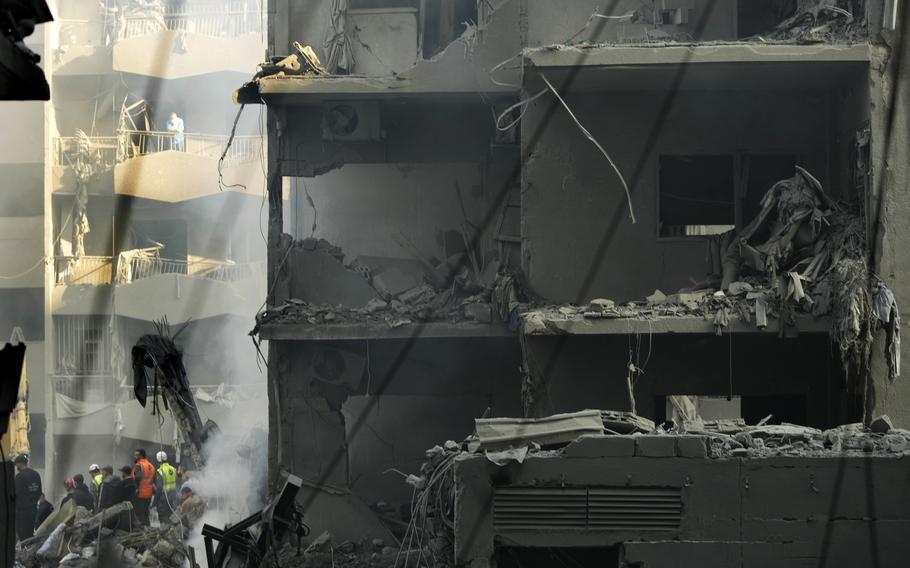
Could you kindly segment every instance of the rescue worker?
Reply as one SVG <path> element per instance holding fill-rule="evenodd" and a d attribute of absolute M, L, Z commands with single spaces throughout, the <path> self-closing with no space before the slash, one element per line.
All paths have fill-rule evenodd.
<path fill-rule="evenodd" d="M 93 496 L 95 503 L 95 509 L 100 511 L 99 504 L 99 498 L 101 486 L 103 479 L 101 468 L 98 464 L 91 464 L 89 468 L 89 472 L 91 480 L 91 493 Z"/>
<path fill-rule="evenodd" d="M 69 500 L 73 500 L 76 506 L 80 506 L 85 508 L 90 512 L 93 510 L 94 500 L 90 493 L 84 489 L 84 484 L 81 485 L 77 484 L 74 478 L 69 478 L 64 481 L 64 486 L 67 492 L 61 503 L 61 509 Z"/>
<path fill-rule="evenodd" d="M 21 454 L 13 461 L 18 472 L 14 478 L 15 498 L 16 533 L 20 541 L 32 537 L 34 534 L 38 503 L 43 492 L 40 475 L 28 466 L 29 460 L 25 454 Z"/>
<path fill-rule="evenodd" d="M 91 511 L 97 506 L 97 500 L 94 494 L 84 482 L 84 476 L 81 474 L 76 474 L 72 477 L 75 483 L 75 488 L 79 491 L 89 495 L 92 500 L 92 506 L 87 508 Z"/>
<path fill-rule="evenodd" d="M 206 507 L 205 503 L 201 498 L 196 495 L 190 482 L 185 482 L 181 488 L 180 493 L 180 504 L 176 509 L 176 513 L 181 521 L 187 528 L 191 528 L 198 523 L 205 513 Z"/>
<path fill-rule="evenodd" d="M 167 521 L 177 506 L 177 470 L 169 463 L 167 454 L 163 451 L 159 451 L 155 456 L 159 464 L 157 471 L 155 487 L 155 503 L 158 514 L 159 522 L 163 523 Z"/>
<path fill-rule="evenodd" d="M 149 508 L 154 492 L 155 467 L 148 460 L 144 449 L 140 448 L 134 451 L 134 460 L 135 464 L 132 470 L 132 476 L 136 483 L 137 488 L 136 513 L 140 523 L 145 526 L 150 526 Z"/>

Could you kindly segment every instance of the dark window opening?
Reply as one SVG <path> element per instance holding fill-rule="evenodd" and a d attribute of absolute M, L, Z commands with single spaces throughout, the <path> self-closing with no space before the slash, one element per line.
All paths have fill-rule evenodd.
<path fill-rule="evenodd" d="M 425 58 L 431 58 L 464 33 L 468 25 L 476 25 L 478 18 L 477 0 L 436 0 L 429 2 L 420 2 L 416 0 L 350 0 L 349 9 L 376 9 L 407 8 L 418 10 L 419 33 L 422 43 L 419 47 L 421 55 Z M 423 13 L 419 12 L 422 6 Z"/>
<path fill-rule="evenodd" d="M 745 396 L 741 397 L 741 404 L 742 416 L 747 424 L 756 424 L 764 418 L 771 414 L 768 424 L 780 424 L 784 422 L 795 424 L 808 424 L 806 394 L 781 394 L 781 395 Z"/>
<path fill-rule="evenodd" d="M 541 548 L 507 547 L 497 546 L 496 551 L 496 567 L 501 568 L 549 568 L 563 566 L 588 566 L 604 568 L 619 567 L 618 547 L 553 547 Z"/>
<path fill-rule="evenodd" d="M 425 14 L 420 14 L 422 25 L 422 41 L 421 52 L 424 58 L 431 58 L 464 33 L 467 28 L 468 24 L 476 25 L 478 18 L 477 3 L 473 0 L 441 0 L 434 2 L 427 2 Z"/>
<path fill-rule="evenodd" d="M 770 32 L 781 22 L 792 16 L 795 12 L 796 6 L 796 0 L 737 0 L 737 37 L 741 40 Z"/>
<path fill-rule="evenodd" d="M 661 156 L 659 162 L 659 236 L 664 237 L 697 236 L 720 234 L 735 228 L 734 158 L 730 155 L 704 155 L 700 156 Z"/>

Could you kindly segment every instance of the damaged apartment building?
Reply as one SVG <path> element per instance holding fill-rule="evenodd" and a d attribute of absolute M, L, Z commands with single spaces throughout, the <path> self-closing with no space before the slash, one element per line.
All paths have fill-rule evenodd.
<path fill-rule="evenodd" d="M 174 426 L 138 406 L 133 393 L 130 351 L 137 339 L 166 321 L 184 353 L 184 360 L 201 406 L 232 435 L 245 432 L 267 412 L 264 390 L 256 385 L 255 351 L 244 334 L 265 293 L 265 245 L 257 225 L 264 196 L 264 129 L 255 113 L 237 116 L 229 93 L 262 58 L 265 48 L 265 9 L 256 0 L 124 1 L 70 0 L 49 3 L 55 18 L 36 34 L 52 95 L 48 104 L 22 103 L 21 112 L 10 112 L 15 137 L 4 137 L 4 157 L 22 156 L 18 163 L 0 166 L 11 192 L 4 204 L 1 247 L 9 260 L 2 272 L 19 278 L 0 280 L 6 308 L 1 323 L 22 328 L 28 346 L 32 464 L 44 475 L 49 500 L 63 490 L 60 481 L 95 464 L 121 466 L 136 447 L 173 446 Z M 184 122 L 181 134 L 168 128 L 172 112 Z M 241 401 L 251 411 L 224 418 Z"/>
<path fill-rule="evenodd" d="M 268 61 L 234 95 L 240 105 L 266 104 L 268 112 L 268 299 L 253 331 L 269 343 L 270 470 L 289 470 L 304 480 L 301 496 L 308 522 L 340 539 L 430 534 L 413 528 L 419 518 L 438 528 L 458 565 L 552 566 L 558 557 L 589 565 L 668 566 L 845 565 L 892 565 L 907 553 L 910 494 L 905 477 L 910 392 L 901 371 L 899 302 L 905 302 L 907 95 L 900 80 L 905 2 L 844 0 L 440 0 L 271 0 Z M 583 432 L 594 433 L 557 451 L 551 445 Z"/>

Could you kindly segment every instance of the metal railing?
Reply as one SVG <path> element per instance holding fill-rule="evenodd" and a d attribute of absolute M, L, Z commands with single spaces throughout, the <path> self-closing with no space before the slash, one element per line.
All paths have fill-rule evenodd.
<path fill-rule="evenodd" d="M 76 400 L 86 402 L 111 403 L 126 399 L 130 395 L 123 392 L 127 390 L 131 393 L 131 389 L 126 389 L 116 382 L 111 372 L 106 374 L 57 374 L 54 378 L 55 392 Z"/>
<path fill-rule="evenodd" d="M 158 10 L 153 9 L 137 10 L 125 13 L 123 17 L 112 24 L 117 27 L 115 37 L 123 39 L 143 36 L 165 30 L 196 33 L 202 35 L 221 38 L 231 38 L 250 33 L 259 33 L 263 30 L 262 15 L 259 11 L 247 8 L 247 2 L 212 2 L 214 3 L 190 4 L 184 6 L 178 11 L 173 6 Z"/>
<path fill-rule="evenodd" d="M 86 376 L 109 375 L 111 371 L 111 358 L 112 350 L 109 325 L 111 319 L 107 316 L 67 316 L 54 316 L 54 330 L 55 368 L 56 374 L 69 376 L 73 375 Z"/>
<path fill-rule="evenodd" d="M 164 151 L 180 151 L 189 154 L 219 160 L 230 136 L 192 133 L 184 134 L 182 143 L 178 143 L 177 134 L 172 132 L 127 130 L 122 132 L 117 136 L 92 136 L 80 139 L 76 136 L 55 138 L 54 165 L 73 167 L 80 158 L 89 160 L 96 169 L 108 169 L 127 159 Z M 260 160 L 262 148 L 262 138 L 257 135 L 235 136 L 225 156 L 225 165 L 253 162 Z M 79 148 L 87 141 L 88 147 Z"/>
<path fill-rule="evenodd" d="M 91 136 L 84 138 L 76 136 L 55 138 L 54 165 L 59 166 L 72 166 L 76 164 L 81 152 L 79 143 L 89 142 L 85 157 L 98 167 L 105 169 L 111 168 L 118 162 L 119 156 L 120 138 L 116 136 Z"/>
<path fill-rule="evenodd" d="M 121 385 L 114 377 L 113 373 L 99 374 L 64 374 L 53 375 L 55 392 L 59 393 L 75 400 L 87 402 L 102 402 L 109 403 L 134 400 L 136 395 L 132 384 Z M 228 383 L 223 386 L 225 394 L 233 392 L 241 393 L 241 397 L 250 397 L 261 393 L 263 385 L 255 383 L 232 384 Z M 201 385 L 191 384 L 190 386 L 195 398 L 201 390 L 211 394 L 216 394 L 222 385 L 212 384 Z M 154 397 L 159 389 L 149 385 L 147 389 L 147 397 Z"/>
<path fill-rule="evenodd" d="M 124 151 L 123 159 L 131 158 L 164 151 L 181 151 L 190 154 L 219 160 L 229 139 L 229 135 L 219 135 L 192 133 L 185 133 L 181 143 L 177 133 L 162 131 L 148 131 L 128 130 L 121 133 Z M 255 161 L 259 159 L 263 140 L 255 134 L 246 136 L 235 136 L 225 156 L 225 164 Z"/>
<path fill-rule="evenodd" d="M 265 268 L 264 262 L 232 263 L 215 260 L 178 260 L 153 257 L 131 258 L 128 275 L 124 283 L 166 274 L 182 274 L 224 282 L 234 282 L 263 275 Z M 112 283 L 112 258 L 107 256 L 83 256 L 78 258 L 67 256 L 60 256 L 55 259 L 56 269 L 56 282 L 60 285 L 106 285 Z"/>
<path fill-rule="evenodd" d="M 159 258 L 136 258 L 131 261 L 131 276 L 133 280 L 168 274 L 185 274 L 225 282 L 234 282 L 262 274 L 265 265 L 261 262 L 234 264 L 211 260 L 188 261 Z"/>
<path fill-rule="evenodd" d="M 55 262 L 57 284 L 70 285 L 84 284 L 89 285 L 103 285 L 111 283 L 112 273 L 112 258 L 108 256 L 84 256 L 77 258 L 70 256 L 57 256 Z"/>

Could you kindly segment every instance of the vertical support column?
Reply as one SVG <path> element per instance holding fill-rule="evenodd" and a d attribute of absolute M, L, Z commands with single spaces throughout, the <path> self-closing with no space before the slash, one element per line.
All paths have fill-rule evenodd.
<path fill-rule="evenodd" d="M 868 200 L 868 245 L 871 251 L 870 270 L 881 277 L 894 293 L 899 306 L 906 308 L 910 303 L 910 284 L 904 276 L 910 269 L 910 249 L 906 246 L 907 234 L 906 213 L 910 200 L 905 188 L 910 172 L 910 80 L 907 76 L 910 64 L 910 5 L 901 1 L 897 15 L 897 29 L 890 32 L 884 29 L 880 36 L 872 37 L 875 44 L 870 48 L 871 148 L 873 174 L 871 195 Z M 872 351 L 869 377 L 874 386 L 874 398 L 871 410 L 874 416 L 888 414 L 898 428 L 910 428 L 910 383 L 907 379 L 906 363 L 910 357 L 910 342 L 904 341 L 901 352 L 905 365 L 903 375 L 891 382 L 885 360 L 885 333 L 877 332 Z"/>
<path fill-rule="evenodd" d="M 56 415 L 55 410 L 55 391 L 56 387 L 54 379 L 56 345 L 53 321 L 53 293 L 55 282 L 55 233 L 53 209 L 53 188 L 54 140 L 56 133 L 56 118 L 53 103 L 53 86 L 50 100 L 44 103 L 44 126 L 43 130 L 44 152 L 43 187 L 44 275 L 44 339 L 45 377 L 36 377 L 36 380 L 45 380 L 44 398 L 46 425 L 45 431 L 44 486 L 47 499 L 53 503 L 59 502 L 56 495 L 59 484 L 53 481 L 57 479 L 55 459 L 56 455 L 55 440 Z M 42 24 L 45 48 L 42 62 L 48 83 L 53 85 L 54 58 L 48 56 L 59 32 L 59 23 L 54 21 Z M 51 10 L 57 14 L 56 2 L 49 2 Z"/>

